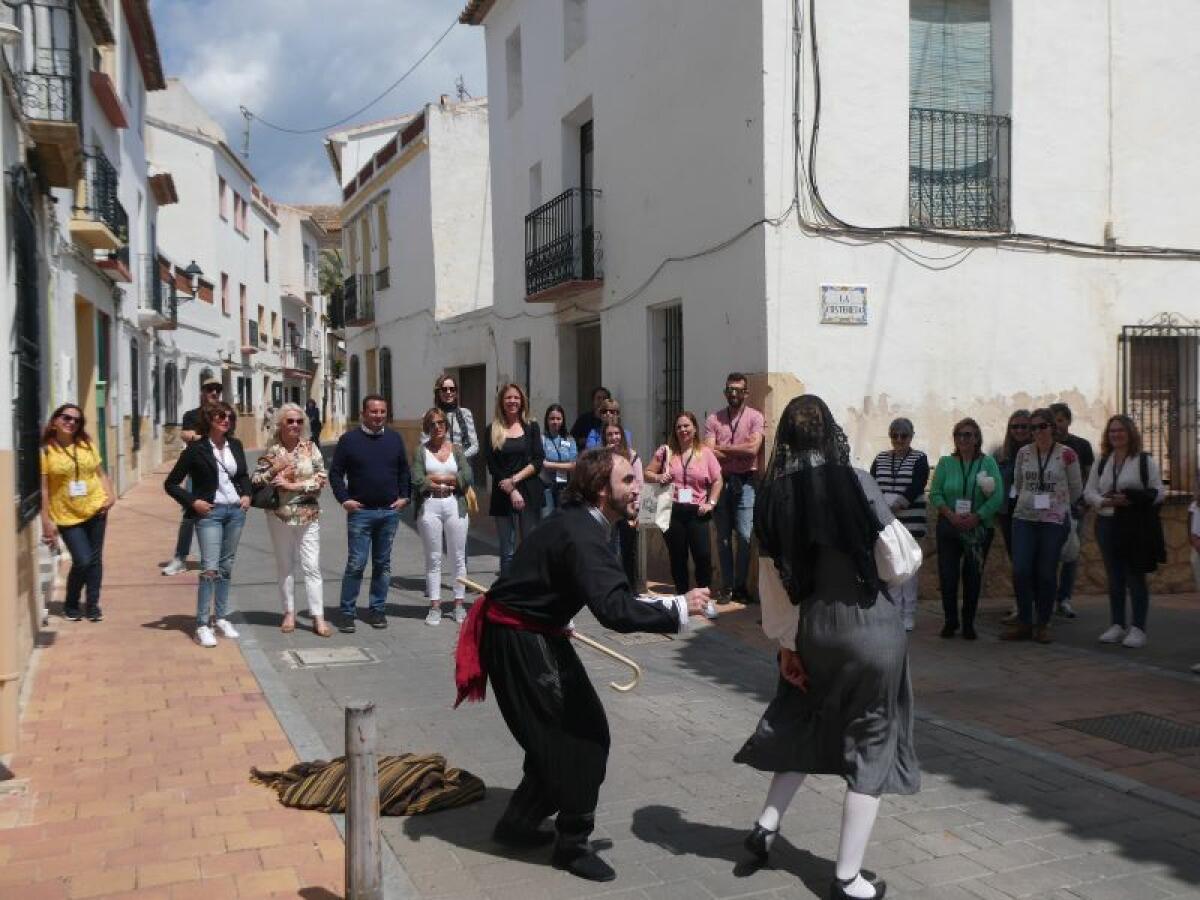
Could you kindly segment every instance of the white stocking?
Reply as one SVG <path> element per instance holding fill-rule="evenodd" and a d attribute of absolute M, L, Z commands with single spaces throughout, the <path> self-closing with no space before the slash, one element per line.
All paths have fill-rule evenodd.
<path fill-rule="evenodd" d="M 859 898 L 871 898 L 875 896 L 874 886 L 859 874 L 880 804 L 880 798 L 847 790 L 845 797 L 839 847 L 836 868 L 836 877 L 841 880 L 853 878 L 849 885 L 842 885 L 847 896 Z"/>
<path fill-rule="evenodd" d="M 769 788 L 767 798 L 762 812 L 757 820 L 758 824 L 769 831 L 777 831 L 782 817 L 806 777 L 805 773 L 791 772 L 781 772 L 774 775 Z"/>

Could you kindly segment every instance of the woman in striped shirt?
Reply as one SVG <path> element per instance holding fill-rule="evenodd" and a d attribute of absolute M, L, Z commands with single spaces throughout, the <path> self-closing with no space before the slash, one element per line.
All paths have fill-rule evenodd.
<path fill-rule="evenodd" d="M 923 452 L 912 448 L 911 444 L 915 432 L 911 421 L 906 418 L 896 418 L 889 427 L 889 438 L 893 447 L 878 454 L 870 468 L 870 473 L 878 484 L 894 514 L 918 541 L 925 536 L 927 531 L 925 489 L 929 476 L 928 459 Z M 918 597 L 918 576 L 915 575 L 901 586 L 898 600 L 906 631 L 913 631 Z"/>

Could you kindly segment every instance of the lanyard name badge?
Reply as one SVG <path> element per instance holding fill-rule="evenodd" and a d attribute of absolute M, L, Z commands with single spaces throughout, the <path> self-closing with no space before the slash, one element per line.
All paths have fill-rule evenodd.
<path fill-rule="evenodd" d="M 1034 497 L 1034 510 L 1049 510 L 1051 506 L 1051 495 L 1047 490 L 1044 475 L 1053 453 L 1053 448 L 1047 456 L 1044 462 L 1039 449 L 1035 448 L 1038 469 L 1037 484 L 1037 491 Z"/>
<path fill-rule="evenodd" d="M 969 466 L 963 463 L 961 456 L 959 460 L 962 472 L 963 490 L 967 496 L 960 498 L 955 501 L 955 512 L 960 515 L 967 515 L 973 512 L 972 501 L 970 497 L 973 493 L 973 486 L 970 482 L 970 476 L 976 465 L 976 461 L 973 461 Z"/>
<path fill-rule="evenodd" d="M 677 489 L 676 502 L 683 504 L 694 504 L 695 502 L 693 489 L 687 486 L 687 474 L 691 459 L 694 454 L 694 449 L 681 461 L 683 486 Z"/>
<path fill-rule="evenodd" d="M 80 475 L 77 449 L 73 449 L 68 455 L 71 459 L 74 465 L 74 479 L 68 481 L 68 493 L 70 497 L 85 497 L 88 493 L 88 486 L 86 481 L 81 479 Z"/>
<path fill-rule="evenodd" d="M 557 461 L 562 463 L 562 445 L 563 439 L 560 435 L 552 438 L 551 442 L 555 452 Z M 569 480 L 566 472 L 562 470 L 555 470 L 555 479 L 556 483 L 565 483 Z"/>

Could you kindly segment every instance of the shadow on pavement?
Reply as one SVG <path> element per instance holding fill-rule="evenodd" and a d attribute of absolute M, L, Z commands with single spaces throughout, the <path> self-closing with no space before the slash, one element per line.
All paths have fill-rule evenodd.
<path fill-rule="evenodd" d="M 991 839 L 975 843 L 981 848 L 994 841 L 997 853 L 1020 841 L 1023 867 L 1047 862 L 1062 869 L 1061 887 L 1090 880 L 1134 875 L 1151 870 L 1146 877 L 1170 877 L 1185 885 L 1200 884 L 1200 819 L 1096 782 L 1017 749 L 959 734 L 930 722 L 917 721 L 916 744 L 924 780 L 922 792 L 912 797 L 885 796 L 884 815 L 893 817 L 919 832 L 943 831 L 955 836 L 966 831 Z M 741 693 L 765 707 L 776 691 L 776 663 L 767 650 L 756 649 L 724 631 L 747 627 L 757 613 L 753 608 L 722 617 L 722 624 L 678 643 L 677 663 L 710 682 Z M 710 826 L 683 822 L 674 840 L 704 842 L 693 834 L 702 834 Z M 1005 876 L 980 872 L 986 883 Z M 791 815 L 803 815 L 801 797 Z M 642 837 L 649 840 L 653 830 L 644 824 Z M 1144 896 L 1160 896 L 1148 888 Z M 1018 868 L 1015 851 L 1012 869 Z"/>
<path fill-rule="evenodd" d="M 731 873 L 739 878 L 752 876 L 760 867 L 742 845 L 748 830 L 687 821 L 677 808 L 651 804 L 633 811 L 632 832 L 640 840 L 660 847 L 676 855 L 692 855 L 718 860 L 725 860 L 732 864 Z M 835 873 L 835 863 L 794 846 L 781 833 L 772 845 L 768 867 L 795 875 L 817 896 L 823 895 Z"/>
<path fill-rule="evenodd" d="M 196 627 L 196 617 L 192 615 L 177 614 L 163 616 L 156 620 L 142 623 L 140 627 L 165 631 L 177 631 L 186 635 L 190 641 L 192 634 Z"/>

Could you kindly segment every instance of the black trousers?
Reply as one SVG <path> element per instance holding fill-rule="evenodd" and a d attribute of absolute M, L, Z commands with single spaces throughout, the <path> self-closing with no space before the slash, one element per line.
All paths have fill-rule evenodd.
<path fill-rule="evenodd" d="M 964 548 L 958 532 L 947 520 L 939 517 L 936 528 L 936 542 L 938 557 L 938 569 L 945 623 L 954 626 L 973 626 L 981 592 L 983 569 L 994 533 L 990 528 L 985 533 L 978 565 Z M 958 607 L 958 592 L 961 573 L 962 601 L 961 624 Z"/>
<path fill-rule="evenodd" d="M 545 817 L 556 814 L 557 846 L 567 851 L 587 849 L 600 787 L 605 777 L 610 738 L 605 712 L 586 672 L 567 637 L 547 636 L 489 624 L 485 629 L 481 650 L 496 699 L 510 732 L 525 751 L 524 777 L 512 796 L 501 821 L 520 829 L 535 829 Z"/>
<path fill-rule="evenodd" d="M 683 595 L 689 590 L 688 557 L 689 550 L 694 564 L 696 583 L 697 587 L 709 587 L 711 583 L 711 557 L 710 534 L 711 512 L 703 516 L 699 515 L 698 506 L 687 504 L 673 504 L 670 525 L 665 535 L 675 591 Z"/>

